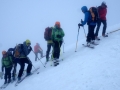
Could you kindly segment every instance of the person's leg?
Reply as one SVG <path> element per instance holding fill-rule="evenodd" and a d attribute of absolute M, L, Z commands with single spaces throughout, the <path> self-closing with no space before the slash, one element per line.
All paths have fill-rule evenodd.
<path fill-rule="evenodd" d="M 46 63 L 49 59 L 49 55 L 51 48 L 51 44 L 47 44 L 47 48 L 46 55 Z"/>
<path fill-rule="evenodd" d="M 101 20 L 98 20 L 97 22 L 97 26 L 95 34 L 95 37 L 98 37 L 99 30 L 101 25 Z"/>
<path fill-rule="evenodd" d="M 91 40 L 91 28 L 89 24 L 88 27 L 88 32 L 86 42 L 87 40 L 87 44 L 90 44 Z"/>
<path fill-rule="evenodd" d="M 23 59 L 26 61 L 24 62 L 28 64 L 27 69 L 27 75 L 30 75 L 31 74 L 32 64 L 31 60 L 27 57 L 28 58 Z"/>
<path fill-rule="evenodd" d="M 37 61 L 38 55 L 37 51 L 36 53 L 35 51 L 35 61 Z"/>
<path fill-rule="evenodd" d="M 42 59 L 43 55 L 43 51 L 38 52 L 40 53 Z"/>
<path fill-rule="evenodd" d="M 24 58 L 22 58 L 21 57 L 20 61 L 19 65 L 20 63 L 20 68 L 18 76 L 18 80 L 20 80 L 24 70 L 25 64 Z"/>
<path fill-rule="evenodd" d="M 106 32 L 107 24 L 106 20 L 102 20 L 103 25 L 103 29 L 102 34 L 104 36 Z"/>
<path fill-rule="evenodd" d="M 91 37 L 94 42 L 95 39 L 95 34 L 94 33 L 95 25 L 92 25 L 91 28 Z"/>
<path fill-rule="evenodd" d="M 54 41 L 54 45 L 53 50 L 54 48 L 53 56 L 55 60 L 57 57 L 59 45 L 60 44 L 56 41 Z"/>
<path fill-rule="evenodd" d="M 12 75 L 13 79 L 14 81 L 15 79 L 16 73 L 17 63 L 18 62 L 14 62 L 13 71 Z"/>
<path fill-rule="evenodd" d="M 5 81 L 4 84 L 8 83 L 7 82 L 7 68 L 5 68 L 5 73 L 4 77 Z"/>
<path fill-rule="evenodd" d="M 12 67 L 9 67 L 7 72 L 8 74 L 8 83 L 12 82 L 11 81 L 11 73 Z"/>
<path fill-rule="evenodd" d="M 60 55 L 60 50 L 62 43 L 62 41 L 59 41 L 58 44 L 57 52 L 58 52 L 56 57 L 57 57 L 58 60 Z"/>

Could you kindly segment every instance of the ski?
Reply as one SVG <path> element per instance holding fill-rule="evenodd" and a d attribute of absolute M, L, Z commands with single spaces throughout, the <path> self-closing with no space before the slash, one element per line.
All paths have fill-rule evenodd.
<path fill-rule="evenodd" d="M 85 47 L 88 47 L 94 49 L 94 46 L 90 46 L 83 44 L 81 44 Z"/>
<path fill-rule="evenodd" d="M 40 67 L 37 68 L 31 72 L 32 74 L 31 75 L 22 77 L 21 80 L 17 81 L 15 84 L 15 86 L 19 86 L 17 85 L 20 84 L 24 79 L 25 81 L 25 78 L 30 76 L 34 74 L 39 68 L 40 70 Z M 39 72 L 36 73 L 39 74 Z"/>
<path fill-rule="evenodd" d="M 90 43 L 93 45 L 100 45 L 97 43 Z"/>
<path fill-rule="evenodd" d="M 3 84 L 0 88 L 1 89 L 5 89 L 9 84 L 8 82 L 7 84 Z"/>

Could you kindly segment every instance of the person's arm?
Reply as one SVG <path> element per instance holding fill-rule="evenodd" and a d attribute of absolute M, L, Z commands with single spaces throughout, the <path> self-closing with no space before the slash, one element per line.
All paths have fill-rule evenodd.
<path fill-rule="evenodd" d="M 86 12 L 85 14 L 84 21 L 82 23 L 83 27 L 87 22 L 89 17 L 89 12 Z"/>

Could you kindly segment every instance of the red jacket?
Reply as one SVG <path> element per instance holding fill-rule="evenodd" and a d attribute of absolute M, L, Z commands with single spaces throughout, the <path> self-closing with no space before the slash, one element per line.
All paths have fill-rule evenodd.
<path fill-rule="evenodd" d="M 39 45 L 37 43 L 34 47 L 34 52 L 39 52 L 40 50 L 41 49 L 42 50 Z"/>
<path fill-rule="evenodd" d="M 107 11 L 106 7 L 103 7 L 99 6 L 98 9 L 99 18 L 102 20 L 106 20 L 106 17 Z"/>

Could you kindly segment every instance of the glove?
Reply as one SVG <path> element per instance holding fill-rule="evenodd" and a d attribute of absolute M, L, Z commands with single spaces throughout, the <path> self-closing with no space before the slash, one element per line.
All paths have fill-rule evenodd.
<path fill-rule="evenodd" d="M 32 48 L 30 45 L 28 48 L 31 52 Z"/>
<path fill-rule="evenodd" d="M 83 20 L 81 18 L 81 23 L 83 23 Z"/>
<path fill-rule="evenodd" d="M 78 27 L 83 26 L 83 25 L 79 23 L 78 26 Z"/>
<path fill-rule="evenodd" d="M 57 38 L 61 38 L 61 35 L 57 35 Z"/>

